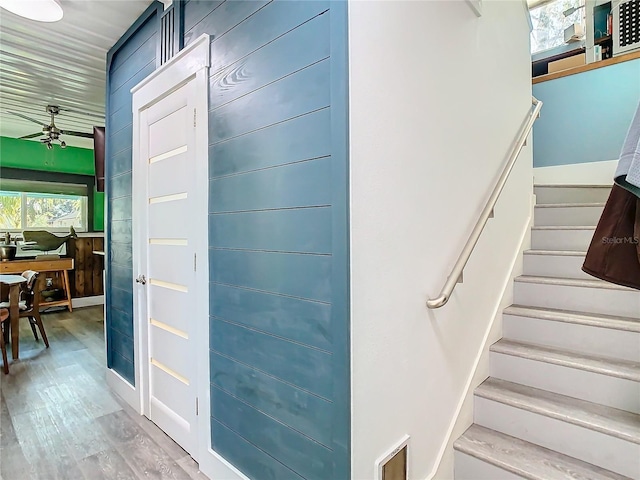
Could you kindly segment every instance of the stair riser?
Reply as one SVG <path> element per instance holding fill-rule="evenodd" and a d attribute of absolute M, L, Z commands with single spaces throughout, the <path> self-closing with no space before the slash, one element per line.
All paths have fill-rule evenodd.
<path fill-rule="evenodd" d="M 476 396 L 474 400 L 474 417 L 475 423 L 587 462 L 636 479 L 640 479 L 640 445 L 579 426 Z"/>
<path fill-rule="evenodd" d="M 535 213 L 534 226 L 593 226 L 597 225 L 604 207 L 582 207 L 535 207 Z"/>
<path fill-rule="evenodd" d="M 519 476 L 476 458 L 460 451 L 454 451 L 454 475 L 456 480 L 520 480 L 525 477 Z"/>
<path fill-rule="evenodd" d="M 640 332 L 631 332 L 571 323 L 516 316 L 505 314 L 503 318 L 503 337 L 511 340 L 572 350 L 586 353 L 614 358 L 640 362 Z"/>
<path fill-rule="evenodd" d="M 514 303 L 522 305 L 570 310 L 581 312 L 615 315 L 636 318 L 640 318 L 640 291 L 622 290 L 547 284 L 541 284 L 516 281 L 514 287 Z"/>
<path fill-rule="evenodd" d="M 580 270 L 586 257 L 582 256 L 556 255 L 546 255 L 524 254 L 524 274 L 528 275 L 553 277 L 560 278 L 572 278 L 593 279 L 593 277 Z"/>
<path fill-rule="evenodd" d="M 640 413 L 640 384 L 633 381 L 577 369 L 514 356 L 490 352 L 490 368 L 491 376 L 497 378 L 588 401 L 635 413 Z"/>
<path fill-rule="evenodd" d="M 534 192 L 536 196 L 536 204 L 543 204 L 579 203 L 605 203 L 610 193 L 611 188 L 577 187 L 568 188 L 566 187 L 534 187 Z"/>
<path fill-rule="evenodd" d="M 595 229 L 567 230 L 534 230 L 532 232 L 532 248 L 540 250 L 561 250 L 586 251 L 590 244 L 594 234 Z"/>

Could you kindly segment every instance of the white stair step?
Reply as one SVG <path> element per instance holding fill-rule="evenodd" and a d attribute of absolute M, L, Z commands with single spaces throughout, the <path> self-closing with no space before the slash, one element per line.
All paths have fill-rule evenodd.
<path fill-rule="evenodd" d="M 490 370 L 491 376 L 545 390 L 640 414 L 640 362 L 624 360 L 511 340 L 502 339 L 490 347 Z"/>
<path fill-rule="evenodd" d="M 532 248 L 538 250 L 557 250 L 586 251 L 591 243 L 595 230 L 595 226 L 549 226 L 545 227 L 535 226 L 532 229 Z"/>
<path fill-rule="evenodd" d="M 535 185 L 534 190 L 537 204 L 581 203 L 605 203 L 610 193 L 612 185 Z"/>
<path fill-rule="evenodd" d="M 548 204 L 536 205 L 534 211 L 534 224 L 537 226 L 568 226 L 597 225 L 605 205 L 602 203 L 578 204 L 567 204 Z"/>
<path fill-rule="evenodd" d="M 474 419 L 477 424 L 603 468 L 636 479 L 640 479 L 640 416 L 635 414 L 494 378 L 490 378 L 476 389 L 474 401 Z"/>
<path fill-rule="evenodd" d="M 592 279 L 593 277 L 581 270 L 583 264 L 585 259 L 586 251 L 529 250 L 524 252 L 524 274 L 528 275 L 554 277 L 569 278 L 579 278 Z"/>
<path fill-rule="evenodd" d="M 505 434 L 474 424 L 458 439 L 454 442 L 455 456 L 454 471 L 456 480 L 505 480 L 515 478 L 524 478 L 532 480 L 629 480 L 629 478 L 559 453 Z"/>
<path fill-rule="evenodd" d="M 640 358 L 640 320 L 636 319 L 603 315 L 595 315 L 552 309 L 543 309 L 514 305 L 503 311 L 503 335 L 505 339 L 579 351 L 591 354 L 639 362 Z"/>
<path fill-rule="evenodd" d="M 523 275 L 515 279 L 514 286 L 514 303 L 521 305 L 569 310 L 575 311 L 635 318 L 640 318 L 640 291 L 631 289 L 595 279 L 575 279 L 544 277 Z"/>

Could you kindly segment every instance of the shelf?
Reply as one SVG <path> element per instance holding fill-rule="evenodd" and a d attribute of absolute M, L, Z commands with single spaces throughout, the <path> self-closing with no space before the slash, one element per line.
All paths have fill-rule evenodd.
<path fill-rule="evenodd" d="M 597 45 L 599 45 L 607 42 L 612 40 L 612 36 L 610 35 L 606 36 L 604 36 L 594 40 L 594 44 Z"/>

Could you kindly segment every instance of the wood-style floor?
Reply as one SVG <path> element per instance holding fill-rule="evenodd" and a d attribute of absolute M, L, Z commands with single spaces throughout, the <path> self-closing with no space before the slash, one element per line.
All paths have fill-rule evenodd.
<path fill-rule="evenodd" d="M 130 479 L 206 479 L 190 456 L 149 420 L 139 415 L 108 390 L 105 380 L 105 361 L 102 307 L 89 307 L 68 312 L 52 313 L 42 315 L 51 348 L 45 349 L 41 341 L 36 343 L 27 322 L 21 319 L 20 341 L 20 360 L 10 364 L 10 375 L 0 373 L 0 480 L 59 479 L 69 480 Z"/>

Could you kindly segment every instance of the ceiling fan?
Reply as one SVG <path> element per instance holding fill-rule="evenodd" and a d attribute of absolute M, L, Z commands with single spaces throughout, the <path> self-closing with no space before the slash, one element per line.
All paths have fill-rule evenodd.
<path fill-rule="evenodd" d="M 20 139 L 30 139 L 41 135 L 45 136 L 39 140 L 46 145 L 48 149 L 52 149 L 55 141 L 59 142 L 62 149 L 66 148 L 66 142 L 59 137 L 65 135 L 87 138 L 92 138 L 94 134 L 60 129 L 55 125 L 55 116 L 62 111 L 66 111 L 76 113 L 80 113 L 72 110 L 64 109 L 54 105 L 47 105 L 45 110 L 50 116 L 50 124 L 46 124 L 18 112 L 7 111 L 7 113 L 20 117 L 40 125 L 42 125 L 42 131 L 20 137 Z M 84 114 L 90 116 L 103 117 L 93 114 Z"/>

